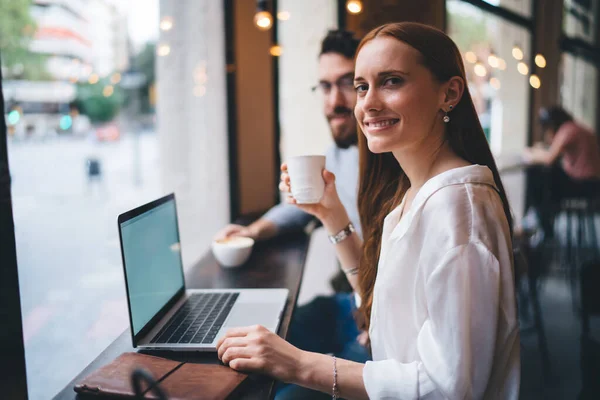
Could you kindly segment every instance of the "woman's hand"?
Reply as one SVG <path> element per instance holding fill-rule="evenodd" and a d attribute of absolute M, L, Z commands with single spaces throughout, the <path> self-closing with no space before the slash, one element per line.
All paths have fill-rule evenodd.
<path fill-rule="evenodd" d="M 314 216 L 319 219 L 330 233 L 336 233 L 348 224 L 349 219 L 346 211 L 338 196 L 335 184 L 335 175 L 327 170 L 323 170 L 322 176 L 325 183 L 324 193 L 319 203 L 313 204 L 298 204 L 291 193 L 291 188 L 290 177 L 288 173 L 287 164 L 283 163 L 281 166 L 281 180 L 279 186 L 280 191 L 288 194 L 286 201 L 290 204 L 294 204 L 302 210 Z"/>
<path fill-rule="evenodd" d="M 229 365 L 232 369 L 247 372 L 257 372 L 269 375 L 285 382 L 298 382 L 301 369 L 301 361 L 305 352 L 295 347 L 280 337 L 261 326 L 256 326 L 230 329 L 217 343 L 218 357 L 224 364 Z"/>

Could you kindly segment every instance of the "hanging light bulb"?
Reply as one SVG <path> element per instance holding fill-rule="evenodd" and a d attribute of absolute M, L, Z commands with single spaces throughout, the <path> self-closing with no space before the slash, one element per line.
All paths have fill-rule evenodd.
<path fill-rule="evenodd" d="M 526 63 L 522 62 L 519 62 L 517 66 L 517 71 L 523 75 L 527 75 L 529 72 L 529 68 Z"/>
<path fill-rule="evenodd" d="M 471 51 L 467 51 L 465 54 L 465 58 L 469 63 L 473 63 L 473 64 L 477 62 L 477 57 L 475 53 Z"/>
<path fill-rule="evenodd" d="M 502 58 L 498 58 L 498 69 L 502 70 L 506 70 L 506 61 Z"/>
<path fill-rule="evenodd" d="M 501 84 L 498 78 L 494 77 L 492 77 L 489 82 L 491 87 L 495 89 L 495 90 L 499 90 L 501 86 Z"/>
<path fill-rule="evenodd" d="M 286 21 L 290 19 L 291 15 L 290 12 L 286 11 L 281 11 L 277 13 L 277 18 L 282 21 Z"/>
<path fill-rule="evenodd" d="M 171 50 L 169 45 L 164 43 L 158 46 L 156 51 L 158 56 L 164 57 L 165 56 L 169 55 Z"/>
<path fill-rule="evenodd" d="M 532 74 L 529 79 L 530 84 L 533 88 L 537 89 L 540 88 L 541 84 L 541 80 L 540 79 L 537 75 L 533 74 Z"/>
<path fill-rule="evenodd" d="M 254 17 L 254 22 L 258 29 L 262 31 L 266 31 L 270 29 L 273 24 L 273 18 L 271 14 L 267 9 L 267 0 L 258 0 L 257 7 L 257 11 Z"/>
<path fill-rule="evenodd" d="M 282 52 L 282 47 L 278 45 L 272 45 L 270 49 L 270 53 L 271 55 L 276 57 L 281 56 Z"/>
<path fill-rule="evenodd" d="M 497 56 L 493 53 L 491 53 L 488 57 L 488 64 L 493 68 L 498 68 L 499 66 L 499 60 Z"/>
<path fill-rule="evenodd" d="M 546 64 L 546 60 L 544 56 L 543 55 L 538 53 L 535 57 L 535 63 L 538 67 L 543 68 L 545 68 Z"/>
<path fill-rule="evenodd" d="M 362 12 L 363 6 L 361 1 L 359 0 L 348 0 L 346 4 L 346 7 L 348 11 L 352 14 L 358 14 Z"/>
<path fill-rule="evenodd" d="M 111 76 L 111 83 L 116 84 L 118 84 L 121 80 L 121 74 L 117 72 Z"/>
<path fill-rule="evenodd" d="M 477 62 L 474 67 L 474 71 L 476 75 L 482 77 L 486 76 L 487 72 L 487 70 L 484 65 L 480 62 Z"/>
<path fill-rule="evenodd" d="M 513 47 L 512 52 L 512 56 L 517 60 L 522 60 L 524 56 L 523 50 L 521 49 L 519 45 L 515 44 Z"/>
<path fill-rule="evenodd" d="M 111 97 L 114 92 L 114 88 L 112 85 L 108 85 L 103 88 L 103 96 L 106 97 Z"/>
<path fill-rule="evenodd" d="M 166 16 L 162 18 L 159 25 L 160 29 L 164 31 L 168 31 L 172 29 L 173 25 L 173 18 L 169 16 Z"/>

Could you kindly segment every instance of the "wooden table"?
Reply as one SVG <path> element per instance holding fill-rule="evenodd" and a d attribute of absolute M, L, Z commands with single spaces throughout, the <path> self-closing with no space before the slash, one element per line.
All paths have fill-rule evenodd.
<path fill-rule="evenodd" d="M 266 242 L 256 244 L 252 255 L 245 266 L 235 269 L 224 269 L 219 266 L 210 252 L 208 253 L 186 273 L 186 288 L 288 288 L 289 295 L 278 333 L 283 339 L 287 336 L 301 283 L 310 237 L 304 233 L 297 233 Z M 127 329 L 106 349 L 54 398 L 59 400 L 80 399 L 73 389 L 76 382 L 98 368 L 109 363 L 123 352 L 133 351 L 130 329 Z M 233 397 L 237 399 L 269 399 L 273 397 L 274 380 L 264 376 L 252 375 L 236 391 Z M 216 354 L 196 353 L 151 352 L 150 354 L 181 361 L 204 363 L 219 363 Z"/>

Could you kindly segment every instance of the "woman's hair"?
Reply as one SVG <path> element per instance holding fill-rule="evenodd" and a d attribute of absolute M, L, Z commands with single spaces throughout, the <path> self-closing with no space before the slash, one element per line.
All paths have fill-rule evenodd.
<path fill-rule="evenodd" d="M 361 324 L 368 329 L 370 320 L 374 286 L 380 254 L 384 217 L 400 202 L 410 185 L 408 178 L 391 153 L 375 154 L 369 151 L 366 139 L 363 134 L 359 133 L 359 150 L 360 178 L 358 198 L 358 204 L 361 223 L 365 239 L 360 264 L 359 286 L 362 298 L 361 309 L 364 319 Z M 445 82 L 455 76 L 461 77 L 466 84 L 465 71 L 460 52 L 452 40 L 444 33 L 432 27 L 416 23 L 403 22 L 383 25 L 369 32 L 360 43 L 357 52 L 368 42 L 379 37 L 392 37 L 411 46 L 421 53 L 421 62 L 439 82 Z M 451 120 L 446 125 L 445 137 L 451 148 L 458 156 L 471 163 L 488 166 L 493 175 L 510 229 L 512 233 L 512 219 L 508 201 L 496 165 L 480 123 L 467 87 L 466 86 L 462 97 L 451 113 Z"/>
<path fill-rule="evenodd" d="M 539 121 L 541 126 L 543 130 L 551 129 L 556 133 L 562 124 L 573 120 L 573 118 L 566 110 L 559 106 L 554 106 L 549 108 L 541 108 L 539 112 Z"/>

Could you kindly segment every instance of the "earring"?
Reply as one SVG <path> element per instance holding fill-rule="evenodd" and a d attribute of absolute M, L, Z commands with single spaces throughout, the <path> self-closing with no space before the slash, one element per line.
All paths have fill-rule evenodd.
<path fill-rule="evenodd" d="M 453 106 L 451 104 L 448 111 L 445 111 L 445 116 L 443 117 L 443 121 L 444 123 L 448 123 L 450 121 L 450 117 L 448 116 L 448 112 L 452 110 Z"/>

